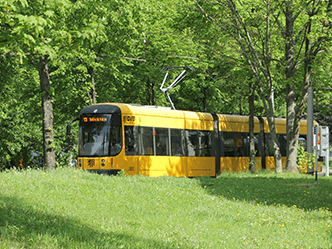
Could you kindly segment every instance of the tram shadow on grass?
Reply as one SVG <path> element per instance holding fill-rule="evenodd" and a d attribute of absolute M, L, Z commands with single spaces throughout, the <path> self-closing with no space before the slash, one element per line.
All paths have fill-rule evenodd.
<path fill-rule="evenodd" d="M 264 205 L 284 205 L 290 207 L 295 205 L 299 208 L 305 210 L 332 209 L 332 196 L 331 187 L 332 179 L 326 178 L 318 178 L 318 186 L 312 187 L 315 182 L 315 177 L 310 175 L 306 175 L 302 177 L 294 176 L 293 178 L 290 174 L 280 175 L 276 175 L 271 173 L 267 174 L 262 173 L 254 174 L 246 173 L 248 174 L 225 173 L 216 178 L 202 177 L 197 178 L 201 185 L 209 194 L 223 197 L 232 200 L 236 200 L 256 203 Z"/>

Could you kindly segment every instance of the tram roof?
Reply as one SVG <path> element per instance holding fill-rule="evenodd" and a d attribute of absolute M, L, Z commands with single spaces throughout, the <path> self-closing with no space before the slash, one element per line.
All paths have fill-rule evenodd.
<path fill-rule="evenodd" d="M 82 109 L 81 114 L 94 113 L 118 113 L 121 111 L 123 115 L 141 115 L 155 117 L 161 117 L 177 119 L 186 119 L 206 121 L 212 121 L 213 117 L 211 113 L 177 110 L 173 110 L 167 107 L 155 106 L 147 106 L 136 104 L 112 103 L 102 103 L 86 107 Z M 219 125 L 221 130 L 227 130 L 240 131 L 248 130 L 249 124 L 249 116 L 240 115 L 232 114 L 217 114 L 219 121 Z M 277 133 L 286 133 L 286 118 L 276 118 L 275 121 L 276 129 Z M 306 134 L 307 125 L 306 124 L 306 120 L 301 120 L 300 134 Z M 254 120 L 255 126 L 253 131 L 259 133 L 259 119 L 255 115 Z M 265 132 L 270 132 L 268 122 L 266 117 L 263 117 L 264 123 L 264 128 Z M 234 128 L 229 128 L 232 126 Z"/>
<path fill-rule="evenodd" d="M 213 116 L 209 113 L 199 112 L 186 111 L 180 110 L 173 110 L 169 108 L 156 106 L 143 106 L 132 104 L 121 104 L 117 103 L 113 105 L 115 105 L 119 106 L 122 112 L 122 113 L 126 114 L 137 115 L 156 116 L 165 117 L 194 119 L 213 120 Z"/>

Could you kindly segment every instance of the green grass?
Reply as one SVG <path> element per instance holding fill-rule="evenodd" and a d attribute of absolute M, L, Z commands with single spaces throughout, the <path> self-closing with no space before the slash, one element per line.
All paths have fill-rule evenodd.
<path fill-rule="evenodd" d="M 139 176 L 129 177 L 117 177 L 103 176 L 69 168 L 59 168 L 55 171 L 12 171 L 0 173 L 0 248 L 332 248 L 332 222 L 330 210 L 332 209 L 332 178 L 318 178 L 318 187 L 303 187 L 302 184 L 313 184 L 315 180 L 313 176 L 262 172 L 253 175 L 249 173 L 226 173 L 216 178 L 201 177 L 192 179 L 167 177 L 153 178 Z"/>

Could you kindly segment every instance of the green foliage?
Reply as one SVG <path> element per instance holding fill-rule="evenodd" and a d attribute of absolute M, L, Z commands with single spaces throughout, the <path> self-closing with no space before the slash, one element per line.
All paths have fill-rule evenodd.
<path fill-rule="evenodd" d="M 0 88 L 0 100 L 2 107 L 0 113 L 0 169 L 7 168 L 14 166 L 19 166 L 18 163 L 22 158 L 24 167 L 33 165 L 31 158 L 33 151 L 41 151 L 41 118 L 40 105 L 36 105 L 39 101 L 38 89 L 36 89 L 36 77 L 39 77 L 31 69 L 31 65 L 23 66 L 19 66 L 17 62 L 18 58 L 7 56 L 1 56 L 1 62 L 2 68 L 1 70 L 3 83 Z"/>
<path fill-rule="evenodd" d="M 1 188 L 0 211 L 0 248 L 16 247 L 41 248 L 186 248 L 258 248 L 269 248 L 273 245 L 278 248 L 329 248 L 332 241 L 330 232 L 332 224 L 330 208 L 332 197 L 330 191 L 331 178 L 320 178 L 318 186 L 314 188 L 301 187 L 300 184 L 314 182 L 314 177 L 306 175 L 280 174 L 265 172 L 233 174 L 229 172 L 216 178 L 202 177 L 192 179 L 168 177 L 153 178 L 140 176 L 128 177 L 102 176 L 81 170 L 60 167 L 56 171 L 26 170 L 22 171 L 12 170 L 0 173 Z"/>
<path fill-rule="evenodd" d="M 298 154 L 297 161 L 298 169 L 300 173 L 307 173 L 308 165 L 313 164 L 315 161 L 315 154 L 313 153 L 309 154 L 302 145 L 299 145 L 298 150 Z"/>
<path fill-rule="evenodd" d="M 121 177 L 125 176 L 125 171 L 126 170 L 122 169 L 117 173 L 117 176 Z"/>
<path fill-rule="evenodd" d="M 248 83 L 256 81 L 232 37 L 211 22 L 206 15 L 198 11 L 195 1 L 171 0 L 166 1 L 148 0 L 120 1 L 114 0 L 106 1 L 96 0 L 90 1 L 46 0 L 29 1 L 0 1 L 0 25 L 1 29 L 0 42 L 0 167 L 7 168 L 17 165 L 17 160 L 23 158 L 23 167 L 34 166 L 31 157 L 33 150 L 42 153 L 42 118 L 38 69 L 38 58 L 42 55 L 48 54 L 53 109 L 55 138 L 52 146 L 55 149 L 58 165 L 67 165 L 71 155 L 77 156 L 77 126 L 72 127 L 73 137 L 65 138 L 65 128 L 68 122 L 79 115 L 80 110 L 93 102 L 93 90 L 97 95 L 97 102 L 118 102 L 148 104 L 165 106 L 169 104 L 159 89 L 165 73 L 162 69 L 167 66 L 188 66 L 195 69 L 177 87 L 170 91 L 170 95 L 177 109 L 226 113 L 249 114 L 248 99 Z M 270 22 L 274 27 L 269 37 L 271 46 L 270 52 L 273 59 L 270 63 L 274 86 L 276 115 L 282 116 L 286 114 L 284 63 L 284 45 L 280 42 L 282 38 L 275 22 Z M 316 88 L 315 111 L 325 117 L 331 114 L 331 91 L 330 74 L 331 60 L 329 50 L 325 49 L 317 58 L 313 66 L 313 84 Z M 252 40 L 259 47 L 264 47 L 263 30 L 267 16 L 264 3 L 257 1 L 242 2 L 235 1 L 245 21 L 253 35 Z M 197 1 L 219 21 L 225 23 L 231 21 L 230 16 L 221 5 L 213 5 L 206 1 Z M 315 31 L 310 34 L 311 39 L 316 39 L 321 31 L 326 37 L 329 33 L 326 26 L 319 30 L 320 20 L 330 20 L 325 10 L 313 18 Z M 296 21 L 295 26 L 296 33 L 302 34 L 303 23 L 307 23 L 306 12 L 311 8 L 302 4 L 299 9 L 303 10 Z M 303 77 L 303 64 L 299 63 L 299 69 L 296 73 L 296 87 L 300 90 Z M 255 104 L 255 115 L 263 115 L 264 110 L 262 102 L 256 93 Z M 271 2 L 271 8 L 277 11 L 281 10 L 283 2 Z M 181 71 L 171 71 L 168 83 L 172 82 Z M 283 15 L 280 15 L 279 23 L 284 23 Z M 329 48 L 329 41 L 325 41 L 325 48 Z M 303 54 L 299 53 L 299 60 L 303 59 Z M 263 51 L 259 56 L 265 59 Z M 95 87 L 91 84 L 94 78 Z"/>
<path fill-rule="evenodd" d="M 331 71 L 331 61 L 332 59 L 331 54 L 331 50 L 327 47 L 325 51 L 318 55 L 313 66 L 313 70 L 312 79 L 314 86 L 314 97 L 315 109 L 318 114 L 320 118 L 325 119 L 323 118 L 332 119 L 332 105 L 331 101 L 332 97 L 332 92 Z M 323 125 L 328 125 L 327 123 Z"/>

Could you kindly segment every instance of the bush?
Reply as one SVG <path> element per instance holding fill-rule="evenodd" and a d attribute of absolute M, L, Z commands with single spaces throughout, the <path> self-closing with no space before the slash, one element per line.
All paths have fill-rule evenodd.
<path fill-rule="evenodd" d="M 308 157 L 308 152 L 305 150 L 303 146 L 299 145 L 298 150 L 298 156 L 297 161 L 298 169 L 300 173 L 307 173 L 307 167 L 308 163 L 313 162 L 315 161 L 314 157 L 314 153 L 313 153 L 309 156 Z"/>

